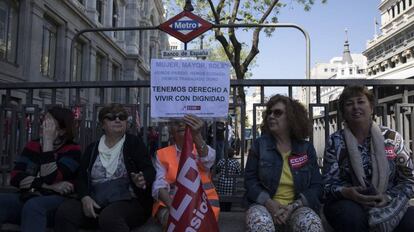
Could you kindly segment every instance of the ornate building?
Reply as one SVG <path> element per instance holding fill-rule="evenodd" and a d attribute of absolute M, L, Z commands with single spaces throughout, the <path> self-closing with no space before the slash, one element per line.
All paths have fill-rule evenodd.
<path fill-rule="evenodd" d="M 334 57 L 327 63 L 317 63 L 311 70 L 311 79 L 361 79 L 366 78 L 366 58 L 361 54 L 356 53 L 351 55 L 350 49 L 350 45 L 347 38 L 345 39 L 343 53 L 341 57 Z M 327 103 L 334 100 L 338 98 L 343 88 L 335 86 L 336 87 L 321 87 L 320 98 L 322 103 Z M 305 88 L 301 88 L 294 97 L 301 100 L 302 102 L 306 102 L 305 96 Z M 311 89 L 311 102 L 315 103 L 317 98 L 315 89 Z M 320 108 L 314 108 L 314 115 L 320 115 L 322 111 Z"/>
<path fill-rule="evenodd" d="M 412 78 L 414 75 L 414 61 L 413 57 L 414 37 L 414 1 L 410 0 L 382 0 L 378 7 L 381 14 L 380 35 L 374 35 L 373 39 L 367 42 L 367 49 L 362 53 L 368 58 L 368 68 L 367 70 L 368 78 L 389 79 L 401 79 Z"/>
<path fill-rule="evenodd" d="M 165 50 L 168 45 L 167 37 L 164 33 L 157 31 L 126 31 L 90 33 L 83 34 L 75 43 L 73 54 L 73 66 L 70 68 L 70 49 L 72 40 L 76 32 L 83 29 L 106 27 L 116 27 L 149 26 L 158 25 L 164 21 L 164 7 L 161 0 L 64 0 L 0 0 L 0 82 L 31 82 L 125 80 L 148 80 L 150 73 L 150 59 L 159 56 L 161 50 Z M 111 101 L 125 102 L 125 89 L 107 89 L 103 92 L 97 89 L 81 90 L 81 104 L 99 102 L 104 92 L 106 102 Z M 46 90 L 35 90 L 33 98 L 33 104 L 50 104 L 51 92 Z M 130 91 L 129 103 L 148 102 L 148 91 Z M 25 92 L 13 91 L 11 97 L 14 104 L 24 104 L 26 100 Z M 57 102 L 69 104 L 65 91 L 61 91 L 56 94 Z M 4 104 L 4 91 L 1 97 Z"/>

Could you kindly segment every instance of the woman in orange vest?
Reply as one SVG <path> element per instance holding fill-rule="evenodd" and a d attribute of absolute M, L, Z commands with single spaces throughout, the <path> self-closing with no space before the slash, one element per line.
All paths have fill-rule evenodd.
<path fill-rule="evenodd" d="M 169 146 L 158 150 L 154 161 L 154 165 L 156 169 L 156 179 L 153 184 L 152 195 L 157 202 L 154 205 L 153 210 L 153 214 L 165 229 L 167 223 L 169 212 L 176 189 L 175 185 L 181 151 L 184 140 L 184 134 L 186 125 L 191 128 L 194 145 L 193 154 L 196 154 L 197 160 L 197 164 L 201 177 L 202 184 L 216 218 L 217 221 L 220 212 L 218 195 L 212 182 L 210 170 L 214 163 L 216 154 L 214 149 L 207 145 L 201 134 L 201 130 L 204 124 L 204 123 L 201 119 L 194 115 L 185 115 L 182 121 L 172 121 L 170 128 L 175 144 Z"/>

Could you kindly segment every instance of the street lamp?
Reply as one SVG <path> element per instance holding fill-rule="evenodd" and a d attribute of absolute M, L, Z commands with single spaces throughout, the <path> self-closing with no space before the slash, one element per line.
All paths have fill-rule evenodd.
<path fill-rule="evenodd" d="M 190 12 L 194 11 L 194 7 L 192 5 L 191 0 L 186 0 L 185 6 L 184 7 L 184 11 L 190 11 Z"/>

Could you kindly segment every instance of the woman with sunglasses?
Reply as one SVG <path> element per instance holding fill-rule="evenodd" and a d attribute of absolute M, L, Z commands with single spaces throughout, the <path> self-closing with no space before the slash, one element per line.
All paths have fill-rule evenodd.
<path fill-rule="evenodd" d="M 281 95 L 273 95 L 266 104 L 266 110 L 263 115 L 262 134 L 253 144 L 249 154 L 245 170 L 245 181 L 246 195 L 249 207 L 246 213 L 246 227 L 247 231 L 323 231 L 321 221 L 317 213 L 320 206 L 319 198 L 322 192 L 321 176 L 318 168 L 315 150 L 312 144 L 305 140 L 311 134 L 311 124 L 305 108 L 297 101 Z"/>
<path fill-rule="evenodd" d="M 15 162 L 15 166 L 11 173 L 10 184 L 21 190 L 17 193 L 4 193 L 0 194 L 0 225 L 6 222 L 20 224 L 21 231 L 46 231 L 47 224 L 53 223 L 53 214 L 59 205 L 64 201 L 66 196 L 72 193 L 74 189 L 73 183 L 79 168 L 79 162 L 81 154 L 80 150 L 80 146 L 73 141 L 75 135 L 74 118 L 71 110 L 57 106 L 48 110 L 42 123 L 41 139 L 31 141 L 26 145 L 21 154 Z"/>
<path fill-rule="evenodd" d="M 153 202 L 151 194 L 151 189 L 155 176 L 155 171 L 145 145 L 141 139 L 133 135 L 126 133 L 128 114 L 121 104 L 111 104 L 101 109 L 98 116 L 104 132 L 100 139 L 88 146 L 82 158 L 77 190 L 80 200 L 68 200 L 59 207 L 56 217 L 56 231 L 78 231 L 79 227 L 99 227 L 100 231 L 108 231 L 117 232 L 128 231 L 145 223 L 150 216 Z"/>

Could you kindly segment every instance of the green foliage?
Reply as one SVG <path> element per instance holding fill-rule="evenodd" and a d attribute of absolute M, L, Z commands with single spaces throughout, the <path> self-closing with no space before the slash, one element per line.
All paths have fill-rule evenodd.
<path fill-rule="evenodd" d="M 235 24 L 246 23 L 251 24 L 274 23 L 278 22 L 277 16 L 286 5 L 286 1 L 276 0 L 193 0 L 192 2 L 194 9 L 193 13 L 215 24 Z M 225 28 L 227 29 L 217 28 L 213 29 L 214 33 L 214 39 L 218 41 L 221 45 L 222 50 L 217 50 L 218 57 L 227 57 L 233 68 L 235 76 L 239 79 L 245 79 L 249 74 L 249 67 L 255 64 L 254 60 L 259 52 L 258 46 L 260 34 L 262 30 L 267 36 L 271 36 L 275 28 L 267 28 L 263 29 L 257 27 L 249 29 L 247 28 L 244 30 L 252 30 L 252 37 L 250 47 L 239 41 L 234 28 Z M 164 0 L 164 3 L 167 4 L 168 18 L 182 11 L 186 1 L 184 0 Z M 287 3 L 297 2 L 305 11 L 309 11 L 315 3 L 315 0 L 291 0 Z M 244 103 L 244 92 L 241 87 L 238 91 L 241 99 Z M 328 0 L 316 0 L 324 4 Z M 216 48 L 213 53 L 216 53 Z"/>

